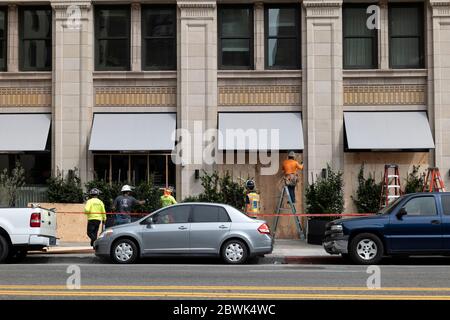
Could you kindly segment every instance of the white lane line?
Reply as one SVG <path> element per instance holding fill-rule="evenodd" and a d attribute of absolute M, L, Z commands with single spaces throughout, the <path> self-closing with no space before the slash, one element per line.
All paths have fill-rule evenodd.
<path fill-rule="evenodd" d="M 363 271 L 351 270 L 304 270 L 306 269 L 290 270 L 275 269 L 273 270 L 249 270 L 249 272 L 272 272 L 279 273 L 294 272 L 301 273 L 305 272 L 316 273 L 360 273 Z"/>

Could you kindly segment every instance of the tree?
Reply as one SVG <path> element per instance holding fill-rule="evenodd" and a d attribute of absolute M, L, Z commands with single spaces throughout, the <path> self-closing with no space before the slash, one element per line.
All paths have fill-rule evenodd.
<path fill-rule="evenodd" d="M 10 173 L 8 169 L 4 169 L 0 174 L 0 188 L 4 192 L 2 192 L 5 196 L 5 201 L 9 207 L 14 207 L 16 202 L 18 189 L 25 184 L 25 171 L 21 164 L 17 161 L 14 168 L 13 168 Z"/>
<path fill-rule="evenodd" d="M 364 164 L 362 164 L 358 175 L 358 188 L 356 192 L 356 197 L 351 197 L 355 204 L 359 213 L 371 213 L 378 212 L 381 200 L 381 196 L 382 182 L 376 183 L 376 182 L 372 174 L 370 172 L 367 180 L 364 176 Z"/>

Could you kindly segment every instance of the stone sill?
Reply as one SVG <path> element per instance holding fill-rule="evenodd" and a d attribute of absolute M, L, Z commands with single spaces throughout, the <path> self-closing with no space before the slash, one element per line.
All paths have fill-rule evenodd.
<path fill-rule="evenodd" d="M 25 80 L 23 81 L 30 80 L 51 80 L 52 78 L 52 71 L 39 72 L 35 72 L 29 71 L 31 72 L 0 72 L 0 80 L 19 80 L 17 81 Z"/>
<path fill-rule="evenodd" d="M 252 79 L 256 78 L 260 79 L 261 78 L 265 79 L 296 78 L 302 78 L 302 70 L 218 70 L 217 75 L 218 79 Z"/>
<path fill-rule="evenodd" d="M 169 71 L 93 71 L 93 79 L 96 80 L 121 79 L 177 79 L 177 71 L 171 71 L 173 70 Z"/>
<path fill-rule="evenodd" d="M 388 69 L 384 70 L 376 69 L 373 70 L 343 70 L 343 78 L 373 78 L 394 77 L 392 78 L 399 77 L 428 77 L 428 69 Z"/>

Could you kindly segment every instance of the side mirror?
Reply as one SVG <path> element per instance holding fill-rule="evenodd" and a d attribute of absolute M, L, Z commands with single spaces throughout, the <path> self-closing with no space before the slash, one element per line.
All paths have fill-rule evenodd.
<path fill-rule="evenodd" d="M 400 220 L 402 220 L 402 217 L 408 214 L 407 213 L 407 212 L 405 208 L 403 207 L 397 212 L 396 217 Z"/>
<path fill-rule="evenodd" d="M 154 218 L 150 217 L 146 219 L 141 222 L 141 224 L 145 225 L 149 225 L 153 224 L 153 219 Z"/>

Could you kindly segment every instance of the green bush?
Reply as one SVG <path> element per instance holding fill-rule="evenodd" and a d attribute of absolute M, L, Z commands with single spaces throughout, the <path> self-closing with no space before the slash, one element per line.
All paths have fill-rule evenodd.
<path fill-rule="evenodd" d="M 342 171 L 334 172 L 328 164 L 327 166 L 326 173 L 326 177 L 321 177 L 311 184 L 307 186 L 305 191 L 306 213 L 342 213 L 344 209 L 343 180 L 343 175 Z M 334 220 L 336 217 L 326 217 L 330 220 Z"/>
<path fill-rule="evenodd" d="M 16 202 L 18 189 L 25 184 L 25 171 L 21 164 L 17 161 L 14 168 L 9 173 L 9 170 L 5 168 L 0 174 L 0 203 L 5 203 L 9 207 L 14 207 Z"/>
<path fill-rule="evenodd" d="M 376 183 L 376 182 L 372 174 L 370 172 L 367 180 L 364 176 L 364 164 L 362 164 L 358 176 L 358 188 L 356 192 L 356 197 L 351 197 L 355 204 L 358 212 L 363 213 L 373 213 L 378 212 L 380 204 L 381 198 L 381 191 L 383 182 Z"/>
<path fill-rule="evenodd" d="M 404 192 L 406 194 L 411 193 L 422 192 L 424 183 L 425 181 L 425 173 L 419 174 L 420 165 L 416 166 L 413 165 L 413 169 L 411 173 L 410 171 L 407 176 L 406 181 Z"/>
<path fill-rule="evenodd" d="M 48 187 L 47 194 L 48 201 L 58 203 L 83 203 L 83 191 L 81 185 L 81 181 L 77 174 L 78 170 L 77 168 L 72 169 L 74 170 L 69 170 L 65 178 L 63 172 L 58 169 L 56 175 L 57 176 L 52 177 L 47 180 Z"/>
<path fill-rule="evenodd" d="M 153 183 L 153 179 L 149 179 L 151 180 L 147 182 L 142 182 L 141 184 L 137 185 L 134 191 L 134 195 L 136 199 L 141 200 L 145 200 L 145 204 L 136 208 L 137 212 L 148 213 L 152 212 L 160 208 L 161 208 L 161 197 L 163 193 L 159 188 L 155 187 Z"/>

